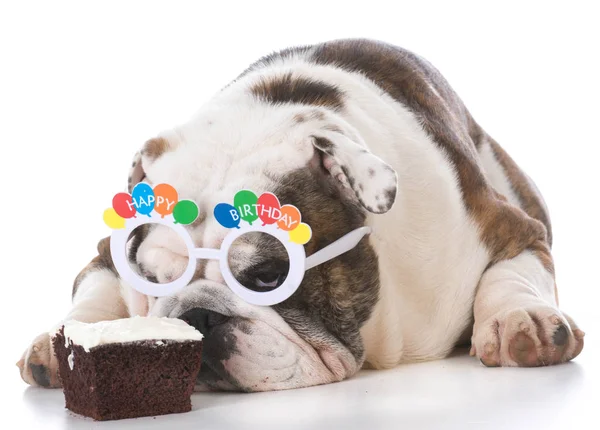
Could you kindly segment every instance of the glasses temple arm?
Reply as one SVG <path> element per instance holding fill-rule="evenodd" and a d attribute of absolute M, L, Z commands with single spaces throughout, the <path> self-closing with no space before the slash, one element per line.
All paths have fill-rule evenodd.
<path fill-rule="evenodd" d="M 306 271 L 314 267 L 332 259 L 356 247 L 362 238 L 371 232 L 371 227 L 361 227 L 352 231 L 320 250 L 306 258 Z"/>

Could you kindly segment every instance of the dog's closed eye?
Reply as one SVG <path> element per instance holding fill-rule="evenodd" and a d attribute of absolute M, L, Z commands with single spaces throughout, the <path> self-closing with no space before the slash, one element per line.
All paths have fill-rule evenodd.
<path fill-rule="evenodd" d="M 283 284 L 287 276 L 289 269 L 289 262 L 287 261 L 275 259 L 267 261 L 251 266 L 235 276 L 238 281 L 247 288 L 255 291 L 264 292 L 271 291 L 277 288 Z"/>
<path fill-rule="evenodd" d="M 270 273 L 262 273 L 257 275 L 255 279 L 255 284 L 258 288 L 271 289 L 279 287 L 285 280 L 286 276 L 280 273 L 268 272 Z"/>

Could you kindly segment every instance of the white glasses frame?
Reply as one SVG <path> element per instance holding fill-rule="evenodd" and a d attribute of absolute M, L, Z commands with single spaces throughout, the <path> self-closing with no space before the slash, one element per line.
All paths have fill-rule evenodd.
<path fill-rule="evenodd" d="M 291 296 L 299 287 L 303 279 L 305 271 L 332 259 L 356 247 L 362 238 L 371 232 L 371 227 L 361 227 L 348 233 L 319 251 L 306 258 L 304 246 L 290 241 L 288 232 L 277 228 L 275 224 L 262 226 L 259 222 L 255 226 L 247 225 L 232 229 L 222 242 L 220 249 L 196 248 L 190 235 L 182 225 L 175 223 L 171 214 L 162 218 L 157 216 L 149 217 L 139 216 L 125 220 L 125 229 L 113 230 L 110 241 L 110 247 L 113 263 L 121 278 L 136 290 L 144 294 L 157 297 L 172 295 L 189 284 L 194 275 L 198 259 L 218 260 L 223 278 L 228 287 L 242 299 L 254 305 L 269 306 L 282 302 Z M 132 231 L 143 224 L 157 224 L 164 225 L 174 230 L 183 239 L 188 251 L 188 266 L 182 275 L 177 279 L 168 283 L 160 284 L 154 283 L 140 277 L 130 265 L 127 256 L 127 242 Z M 283 284 L 272 291 L 260 292 L 246 288 L 234 277 L 229 266 L 228 257 L 229 250 L 234 241 L 241 236 L 251 232 L 260 232 L 269 234 L 279 240 L 286 249 L 289 259 L 289 272 Z"/>

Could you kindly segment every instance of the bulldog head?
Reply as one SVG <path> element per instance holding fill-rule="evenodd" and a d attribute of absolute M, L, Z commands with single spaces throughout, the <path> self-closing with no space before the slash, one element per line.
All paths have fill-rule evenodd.
<path fill-rule="evenodd" d="M 300 209 L 303 221 L 312 227 L 313 237 L 304 247 L 308 256 L 366 223 L 368 215 L 387 212 L 395 200 L 397 180 L 395 171 L 369 150 L 359 134 L 334 108 L 296 103 L 274 103 L 264 98 L 265 82 L 261 81 L 249 92 L 228 88 L 190 122 L 147 142 L 135 158 L 129 180 L 130 189 L 140 181 L 171 184 L 178 190 L 180 198 L 192 199 L 198 203 L 201 216 L 187 228 L 197 247 L 219 248 L 228 231 L 215 220 L 212 209 L 220 202 L 231 201 L 238 190 L 245 189 L 276 194 L 282 204 L 291 204 Z M 198 382 L 200 389 L 259 391 L 300 387 L 338 381 L 354 374 L 363 364 L 364 351 L 359 329 L 368 319 L 378 298 L 379 280 L 377 256 L 365 236 L 354 249 L 308 271 L 297 291 L 282 303 L 269 307 L 250 305 L 237 296 L 224 284 L 218 262 L 209 260 L 199 262 L 194 281 L 173 297 L 158 298 L 149 312 L 154 315 L 182 318 L 199 328 L 205 336 L 204 361 Z M 256 290 L 276 287 L 285 277 L 287 255 L 264 234 L 255 234 L 235 243 L 229 257 L 234 276 L 245 279 L 245 285 Z M 188 264 L 184 249 L 174 232 L 167 227 L 155 226 L 136 239 L 131 256 L 149 278 L 165 283 L 179 276 Z"/>

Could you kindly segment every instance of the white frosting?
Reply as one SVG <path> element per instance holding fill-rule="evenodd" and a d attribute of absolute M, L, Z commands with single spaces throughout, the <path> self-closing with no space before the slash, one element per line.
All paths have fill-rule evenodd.
<path fill-rule="evenodd" d="M 72 350 L 67 359 L 70 370 L 73 370 L 74 366 L 74 353 Z"/>
<path fill-rule="evenodd" d="M 82 347 L 87 351 L 96 346 L 104 344 L 130 342 L 144 340 L 156 340 L 165 339 L 178 341 L 195 340 L 200 340 L 204 337 L 198 330 L 179 319 L 163 317 L 145 317 L 135 316 L 135 317 L 95 323 L 84 323 L 72 320 L 64 322 L 64 332 L 65 338 Z"/>

